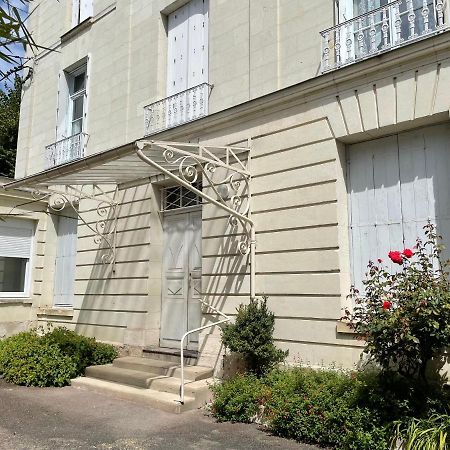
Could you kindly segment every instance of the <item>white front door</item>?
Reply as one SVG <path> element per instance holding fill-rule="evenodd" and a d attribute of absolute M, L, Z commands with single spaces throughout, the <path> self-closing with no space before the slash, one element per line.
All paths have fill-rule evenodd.
<path fill-rule="evenodd" d="M 171 214 L 166 214 L 164 218 L 164 247 L 163 270 L 163 283 L 160 344 L 162 347 L 179 348 L 180 342 L 184 333 L 200 326 L 201 312 L 201 305 L 199 301 L 201 288 L 201 211 L 188 212 Z M 198 349 L 198 332 L 189 336 L 187 343 L 187 349 Z"/>

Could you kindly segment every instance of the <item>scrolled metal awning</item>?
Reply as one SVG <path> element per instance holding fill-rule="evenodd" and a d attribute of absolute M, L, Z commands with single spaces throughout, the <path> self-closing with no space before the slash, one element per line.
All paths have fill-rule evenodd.
<path fill-rule="evenodd" d="M 137 182 L 154 181 L 162 176 L 194 192 L 206 203 L 210 203 L 224 210 L 229 216 L 230 224 L 236 227 L 241 225 L 243 231 L 239 247 L 241 254 L 250 254 L 251 290 L 251 297 L 255 297 L 255 229 L 251 214 L 251 174 L 249 169 L 250 147 L 216 146 L 205 146 L 200 144 L 159 141 L 144 139 L 130 144 L 85 157 L 2 185 L 6 190 L 20 188 L 32 189 L 36 198 L 48 198 L 50 207 L 58 210 L 68 205 L 73 207 L 78 215 L 77 205 L 80 199 L 89 198 L 98 202 L 99 215 L 108 212 L 113 215 L 109 229 L 105 227 L 104 217 L 100 218 L 99 223 L 95 228 L 96 238 L 105 241 L 111 253 L 104 262 L 115 264 L 115 243 L 117 215 L 117 204 L 116 196 L 107 195 L 101 186 L 114 185 L 120 189 Z M 202 190 L 196 187 L 200 176 L 202 180 Z M 82 221 L 88 223 L 79 215 Z"/>

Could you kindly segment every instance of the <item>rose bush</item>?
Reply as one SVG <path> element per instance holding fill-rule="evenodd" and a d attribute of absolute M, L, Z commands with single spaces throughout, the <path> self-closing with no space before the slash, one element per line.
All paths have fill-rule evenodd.
<path fill-rule="evenodd" d="M 429 222 L 425 227 L 425 240 L 418 239 L 414 251 L 407 248 L 402 251 L 391 251 L 388 256 L 394 263 L 402 266 L 402 270 L 393 274 L 389 273 L 379 258 L 378 264 L 369 261 L 367 278 L 364 282 L 364 292 L 360 292 L 353 287 L 349 296 L 353 302 L 353 310 L 347 309 L 343 318 L 367 343 L 364 352 L 385 371 L 394 370 L 407 377 L 427 383 L 426 369 L 431 360 L 440 356 L 446 346 L 450 345 L 450 287 L 448 269 L 448 262 L 441 261 L 443 247 L 439 243 L 441 237 L 437 235 L 435 226 Z"/>

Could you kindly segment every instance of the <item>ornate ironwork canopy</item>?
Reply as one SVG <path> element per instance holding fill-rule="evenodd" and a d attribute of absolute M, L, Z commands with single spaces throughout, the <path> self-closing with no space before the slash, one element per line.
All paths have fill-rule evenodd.
<path fill-rule="evenodd" d="M 190 190 L 200 197 L 203 202 L 215 205 L 229 214 L 230 224 L 235 227 L 241 226 L 243 231 L 239 249 L 242 254 L 250 253 L 251 297 L 255 297 L 255 229 L 251 214 L 251 176 L 249 168 L 250 155 L 249 147 L 215 146 L 206 146 L 199 144 L 158 141 L 144 139 L 125 146 L 106 151 L 82 158 L 3 185 L 4 189 L 29 188 L 34 190 L 36 199 L 48 198 L 51 209 L 60 210 L 66 206 L 71 206 L 78 213 L 76 206 L 81 199 L 88 198 L 97 202 L 99 221 L 93 228 L 97 241 L 105 241 L 110 253 L 104 257 L 104 262 L 114 263 L 117 214 L 117 203 L 115 195 L 108 196 L 102 186 L 113 186 L 117 189 L 124 188 L 131 183 L 167 179 Z M 78 214 L 83 223 L 88 223 Z M 201 178 L 201 190 L 198 183 Z"/>

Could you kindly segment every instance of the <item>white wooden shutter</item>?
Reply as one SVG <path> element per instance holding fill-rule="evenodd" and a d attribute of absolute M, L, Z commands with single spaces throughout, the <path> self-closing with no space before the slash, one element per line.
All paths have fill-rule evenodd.
<path fill-rule="evenodd" d="M 68 307 L 73 305 L 74 282 L 76 266 L 77 223 L 77 219 L 73 217 L 61 215 L 58 219 L 57 232 L 57 250 L 55 266 L 54 305 Z"/>
<path fill-rule="evenodd" d="M 351 260 L 353 272 L 353 282 L 357 288 L 361 288 L 369 260 L 380 258 L 386 259 L 387 254 L 390 250 L 401 246 L 402 238 L 402 229 L 399 175 L 396 137 L 392 136 L 351 146 L 349 150 L 349 200 L 350 222 Z"/>
<path fill-rule="evenodd" d="M 82 0 L 72 0 L 72 27 L 74 27 L 78 25 L 79 24 L 80 12 L 80 1 Z"/>
<path fill-rule="evenodd" d="M 188 35 L 188 78 L 187 83 L 189 88 L 208 81 L 208 69 L 207 65 L 208 59 L 208 42 L 207 35 L 208 15 L 207 2 L 204 0 L 192 0 L 189 4 Z"/>
<path fill-rule="evenodd" d="M 57 113 L 57 118 L 56 137 L 57 141 L 63 139 L 68 136 L 68 120 L 69 98 L 69 89 L 67 80 L 67 76 L 65 72 L 61 72 L 59 75 L 58 88 Z"/>
<path fill-rule="evenodd" d="M 93 16 L 93 0 L 78 0 L 81 2 L 80 5 L 80 23 L 89 18 Z"/>
<path fill-rule="evenodd" d="M 31 257 L 32 241 L 34 233 L 34 226 L 33 222 L 8 219 L 0 223 L 0 257 L 21 258 L 28 259 Z"/>
<path fill-rule="evenodd" d="M 185 90 L 188 88 L 187 79 L 188 40 L 188 23 L 189 3 L 169 15 L 168 18 L 168 62 L 167 95 L 170 96 Z"/>
<path fill-rule="evenodd" d="M 168 63 L 167 96 L 173 95 L 200 84 L 208 81 L 208 0 L 191 0 L 191 1 L 168 16 Z"/>
<path fill-rule="evenodd" d="M 348 175 L 351 258 L 353 281 L 357 288 L 361 288 L 368 261 L 381 258 L 391 271 L 399 270 L 399 266 L 391 264 L 387 255 L 390 250 L 402 250 L 406 247 L 412 248 L 418 236 L 424 238 L 423 227 L 429 219 L 437 225 L 439 234 L 444 235 L 444 243 L 450 239 L 450 194 L 448 176 L 450 172 L 450 127 L 446 125 L 438 125 L 350 146 L 348 153 L 349 166 Z M 448 252 L 443 258 L 449 258 Z"/>
<path fill-rule="evenodd" d="M 338 23 L 342 23 L 353 18 L 354 17 L 353 12 L 353 1 L 355 0 L 339 0 L 338 5 Z"/>

